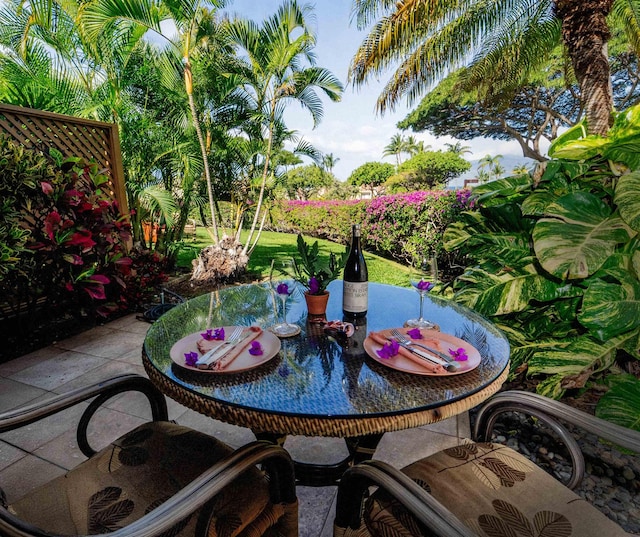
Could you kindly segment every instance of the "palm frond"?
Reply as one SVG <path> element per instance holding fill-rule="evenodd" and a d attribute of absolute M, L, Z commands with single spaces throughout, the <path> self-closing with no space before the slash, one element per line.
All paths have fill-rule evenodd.
<path fill-rule="evenodd" d="M 640 55 L 640 1 L 636 0 L 615 0 L 613 4 L 610 16 L 611 16 L 613 23 L 617 25 L 623 29 L 630 44 L 636 55 Z"/>

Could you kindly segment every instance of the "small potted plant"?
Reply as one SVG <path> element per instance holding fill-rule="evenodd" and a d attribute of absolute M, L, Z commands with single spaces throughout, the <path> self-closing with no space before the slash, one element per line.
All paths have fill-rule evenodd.
<path fill-rule="evenodd" d="M 294 265 L 295 279 L 307 289 L 304 294 L 309 314 L 314 315 L 325 315 L 329 294 L 326 288 L 329 283 L 339 277 L 341 271 L 345 264 L 348 253 L 346 250 L 340 257 L 331 252 L 326 260 L 320 258 L 319 246 L 316 240 L 311 246 L 305 241 L 302 235 L 298 233 L 297 240 L 297 246 L 299 259 L 294 259 Z"/>

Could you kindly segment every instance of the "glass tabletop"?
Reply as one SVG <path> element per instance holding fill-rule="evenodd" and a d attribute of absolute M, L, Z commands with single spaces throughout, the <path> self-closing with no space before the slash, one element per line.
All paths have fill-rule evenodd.
<path fill-rule="evenodd" d="M 308 323 L 305 299 L 301 290 L 295 290 L 288 304 L 288 321 L 300 325 L 300 335 L 282 340 L 282 348 L 276 357 L 255 368 L 241 373 L 212 375 L 187 370 L 174 364 L 170 356 L 170 347 L 187 335 L 210 328 L 234 325 L 257 325 L 266 329 L 275 322 L 277 301 L 267 284 L 235 286 L 194 298 L 169 310 L 152 325 L 145 338 L 144 351 L 147 360 L 166 380 L 203 398 L 244 409 L 288 416 L 311 417 L 377 417 L 431 409 L 468 397 L 494 382 L 508 366 L 509 346 L 505 336 L 490 323 L 469 309 L 433 296 L 425 298 L 425 316 L 439 324 L 441 332 L 454 335 L 470 343 L 481 353 L 481 363 L 477 368 L 464 374 L 445 377 L 430 377 L 394 370 L 369 357 L 362 346 L 368 332 L 401 326 L 414 312 L 418 302 L 417 295 L 412 289 L 369 283 L 369 311 L 366 318 L 358 321 L 356 332 L 345 347 L 323 333 L 321 325 Z M 330 296 L 327 312 L 327 320 L 342 320 L 341 301 L 342 281 L 335 281 L 329 286 Z"/>

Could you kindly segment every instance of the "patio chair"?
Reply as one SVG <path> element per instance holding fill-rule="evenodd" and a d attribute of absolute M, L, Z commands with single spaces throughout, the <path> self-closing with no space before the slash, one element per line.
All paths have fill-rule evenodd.
<path fill-rule="evenodd" d="M 97 534 L 119 537 L 247 536 L 273 535 L 294 537 L 297 533 L 297 507 L 292 460 L 283 448 L 264 442 L 253 442 L 235 450 L 210 436 L 167 421 L 167 406 L 164 398 L 148 379 L 131 373 L 56 397 L 46 402 L 0 415 L 0 433 L 27 425 L 84 401 L 92 400 L 82 415 L 77 429 L 78 447 L 90 458 L 68 472 L 7 506 L 5 494 L 0 494 L 0 535 L 6 537 L 90 535 Z M 151 405 L 152 421 L 136 428 L 97 453 L 92 449 L 87 438 L 87 428 L 95 413 L 106 400 L 127 391 L 143 392 Z"/>
<path fill-rule="evenodd" d="M 476 441 L 449 448 L 411 464 L 400 471 L 381 461 L 367 461 L 348 470 L 339 484 L 334 533 L 334 537 L 375 536 L 440 536 L 445 537 L 500 536 L 609 537 L 628 535 L 614 522 L 571 490 L 582 478 L 585 466 L 583 456 L 577 443 L 563 423 L 569 423 L 634 452 L 640 452 L 640 433 L 610 423 L 558 402 L 528 392 L 508 391 L 497 394 L 482 407 L 477 415 L 473 435 Z M 506 446 L 489 441 L 497 417 L 504 412 L 523 412 L 545 422 L 566 446 L 573 464 L 573 473 L 566 484 L 561 483 L 527 458 Z M 372 484 L 378 489 L 364 501 Z"/>

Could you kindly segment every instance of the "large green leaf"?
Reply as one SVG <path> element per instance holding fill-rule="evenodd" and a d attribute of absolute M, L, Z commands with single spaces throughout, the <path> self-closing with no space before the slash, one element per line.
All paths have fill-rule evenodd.
<path fill-rule="evenodd" d="M 487 220 L 487 227 L 496 231 L 518 231 L 531 229 L 533 222 L 529 219 L 522 218 L 522 212 L 519 204 L 514 202 L 506 202 L 489 206 L 481 207 L 480 212 Z"/>
<path fill-rule="evenodd" d="M 523 216 L 541 216 L 545 214 L 548 206 L 557 200 L 557 196 L 549 192 L 539 192 L 541 193 L 536 193 L 529 196 L 523 202 L 521 208 Z"/>
<path fill-rule="evenodd" d="M 627 273 L 626 277 L 614 282 L 609 282 L 599 279 L 592 282 L 585 292 L 581 311 L 578 316 L 579 322 L 591 331 L 591 333 L 603 341 L 640 327 L 640 284 L 637 279 Z"/>
<path fill-rule="evenodd" d="M 587 134 L 586 120 L 579 123 L 568 129 L 556 138 L 548 149 L 548 155 L 553 158 L 556 154 L 556 151 L 569 143 L 572 143 L 585 137 Z"/>
<path fill-rule="evenodd" d="M 535 226 L 533 232 L 534 249 L 539 260 L 544 269 L 561 279 L 583 279 L 594 273 L 613 252 L 617 245 L 627 241 L 631 235 L 631 231 L 619 216 L 610 214 L 611 210 L 606 204 L 594 195 L 584 192 L 576 192 L 562 197 L 547 207 L 547 218 L 541 219 Z"/>
<path fill-rule="evenodd" d="M 610 340 L 604 343 L 600 343 L 588 337 L 579 337 L 571 340 L 564 344 L 560 341 L 556 349 L 546 349 L 536 352 L 529 362 L 528 372 L 533 375 L 538 374 L 547 374 L 558 375 L 562 378 L 579 374 L 589 369 L 596 371 L 610 366 L 614 361 L 618 347 L 621 343 L 621 339 Z"/>
<path fill-rule="evenodd" d="M 518 175 L 499 179 L 477 186 L 473 190 L 473 194 L 474 198 L 481 202 L 496 196 L 505 197 L 510 197 L 515 194 L 530 189 L 532 184 L 532 178 L 528 175 Z"/>
<path fill-rule="evenodd" d="M 640 231 L 640 170 L 620 176 L 615 191 L 614 202 L 617 206 L 621 217 L 633 230 Z"/>
<path fill-rule="evenodd" d="M 569 141 L 561 146 L 557 146 L 552 156 L 559 159 L 582 160 L 592 158 L 602 153 L 610 142 L 608 138 L 596 136 L 590 136 L 590 137 L 573 141 Z"/>
<path fill-rule="evenodd" d="M 636 430 L 640 430 L 640 380 L 631 374 L 610 376 L 606 379 L 611 388 L 602 397 L 599 401 L 596 410 L 596 415 L 601 418 L 625 427 Z"/>
<path fill-rule="evenodd" d="M 475 293 L 475 300 L 472 307 L 484 315 L 502 315 L 525 310 L 532 300 L 544 302 L 553 300 L 570 291 L 570 286 L 561 287 L 558 283 L 554 282 L 539 274 L 531 266 L 526 270 L 511 271 L 498 274 L 491 274 L 479 269 L 466 272 L 463 280 L 476 284 Z"/>

